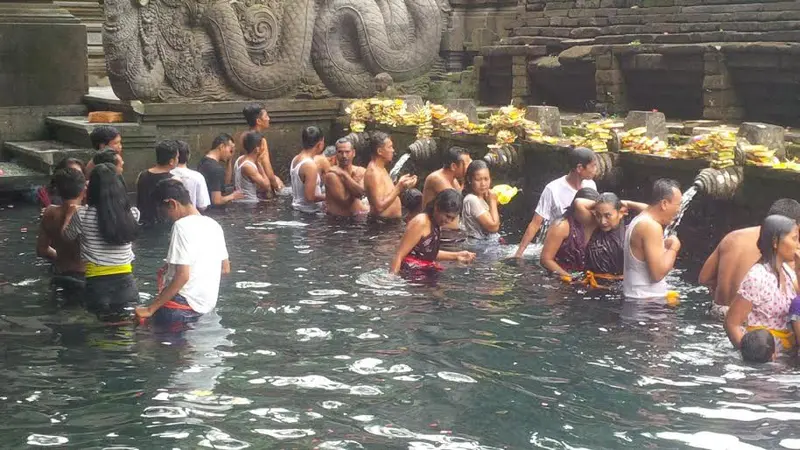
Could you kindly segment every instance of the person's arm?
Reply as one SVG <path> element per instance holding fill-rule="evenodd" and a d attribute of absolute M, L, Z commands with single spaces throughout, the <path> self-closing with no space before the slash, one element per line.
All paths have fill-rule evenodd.
<path fill-rule="evenodd" d="M 351 193 L 354 197 L 360 198 L 364 196 L 364 191 L 363 182 L 359 182 L 354 179 L 350 174 L 345 171 L 335 167 L 330 168 L 331 173 L 338 175 L 344 185 L 345 189 Z"/>
<path fill-rule="evenodd" d="M 707 259 L 701 269 L 698 280 L 698 284 L 704 285 L 712 289 L 716 287 L 719 262 L 719 244 Z"/>
<path fill-rule="evenodd" d="M 626 200 L 621 200 L 623 206 L 629 210 L 638 213 L 636 214 L 640 213 L 646 209 L 648 205 L 644 203 Z"/>
<path fill-rule="evenodd" d="M 199 182 L 200 180 L 196 181 L 195 196 L 197 202 L 197 206 L 198 210 L 203 211 L 208 208 L 211 202 L 207 186 L 205 182 Z"/>
<path fill-rule="evenodd" d="M 242 174 L 252 181 L 261 191 L 269 191 L 272 189 L 269 180 L 265 177 L 260 174 L 257 168 L 252 165 L 246 164 L 247 165 L 240 166 Z"/>
<path fill-rule="evenodd" d="M 231 271 L 231 267 L 229 259 L 225 258 L 222 262 L 221 273 L 222 275 L 226 275 L 230 274 Z"/>
<path fill-rule="evenodd" d="M 568 237 L 570 230 L 569 224 L 566 220 L 562 220 L 548 228 L 546 233 L 540 259 L 542 266 L 560 276 L 572 276 L 566 271 L 556 262 L 555 257 L 564 240 Z"/>
<path fill-rule="evenodd" d="M 655 222 L 649 221 L 645 221 L 637 225 L 640 228 L 643 247 L 644 259 L 647 265 L 650 276 L 654 282 L 658 282 L 664 279 L 674 266 L 680 246 L 680 243 L 676 236 L 670 236 L 665 242 L 663 239 L 662 230 Z"/>
<path fill-rule="evenodd" d="M 486 199 L 488 205 L 488 209 L 479 214 L 475 219 L 484 231 L 490 233 L 495 233 L 499 231 L 500 227 L 500 220 L 498 208 L 498 203 L 496 195 L 490 191 Z M 472 207 L 474 207 L 473 203 Z"/>
<path fill-rule="evenodd" d="M 737 349 L 741 347 L 741 340 L 745 333 L 742 326 L 746 321 L 752 309 L 752 303 L 744 298 L 739 293 L 735 298 L 731 304 L 729 309 L 725 317 L 724 327 L 731 343 Z"/>
<path fill-rule="evenodd" d="M 408 225 L 390 265 L 390 272 L 394 274 L 398 274 L 401 268 L 403 259 L 407 256 L 423 236 L 425 230 L 430 227 L 430 219 L 423 215 L 421 215 L 414 218 Z"/>
<path fill-rule="evenodd" d="M 304 198 L 309 202 L 320 202 L 325 201 L 325 195 L 317 195 L 317 183 L 318 169 L 315 163 L 302 164 L 301 170 L 303 175 L 304 193 Z"/>
<path fill-rule="evenodd" d="M 530 243 L 534 238 L 539 231 L 542 226 L 544 219 L 542 216 L 535 212 L 532 219 L 527 227 L 525 232 L 519 244 L 518 249 L 515 255 L 516 258 L 521 258 L 523 255 L 525 250 Z"/>
<path fill-rule="evenodd" d="M 465 264 L 470 263 L 476 258 L 476 254 L 468 251 L 458 251 L 456 252 L 440 250 L 437 254 L 436 261 L 457 261 Z"/>
<path fill-rule="evenodd" d="M 365 189 L 370 206 L 375 209 L 378 213 L 381 213 L 391 206 L 394 201 L 412 182 L 412 177 L 408 175 L 403 175 L 398 182 L 389 193 L 382 198 L 378 197 L 377 186 L 379 182 L 373 173 L 369 173 L 365 178 Z"/>
<path fill-rule="evenodd" d="M 81 216 L 76 214 L 79 206 L 75 205 L 70 205 L 66 211 L 64 222 L 61 229 L 61 234 L 63 238 L 71 241 L 77 239 L 80 235 L 82 231 L 80 217 Z"/>
<path fill-rule="evenodd" d="M 263 169 L 267 179 L 268 179 L 273 189 L 277 191 L 284 188 L 284 184 L 275 174 L 273 168 L 271 164 L 269 147 L 267 142 L 267 148 L 259 160 L 259 163 Z"/>
<path fill-rule="evenodd" d="M 157 296 L 153 303 L 146 307 L 136 307 L 135 314 L 141 318 L 149 318 L 168 301 L 173 299 L 178 295 L 180 291 L 190 279 L 190 265 L 174 265 L 175 269 L 175 273 L 170 282 Z"/>
<path fill-rule="evenodd" d="M 325 173 L 326 201 L 333 201 L 342 205 L 347 199 L 347 192 L 343 183 L 343 181 L 339 176 L 332 172 Z"/>
<path fill-rule="evenodd" d="M 224 185 L 229 185 L 233 183 L 234 171 L 234 167 L 235 157 L 232 157 L 227 160 L 224 170 L 224 175 L 223 179 L 224 181 Z"/>
<path fill-rule="evenodd" d="M 242 191 L 235 191 L 229 195 L 223 196 L 220 191 L 212 191 L 211 194 L 211 204 L 215 206 L 221 206 L 244 197 Z"/>
<path fill-rule="evenodd" d="M 52 208 L 46 208 L 41 220 L 37 237 L 36 249 L 37 251 L 37 256 L 54 261 L 57 259 L 57 252 L 51 245 L 51 239 L 44 225 L 52 216 Z"/>
<path fill-rule="evenodd" d="M 592 223 L 594 219 L 593 210 L 597 202 L 587 199 L 575 199 L 572 206 L 574 207 L 573 214 L 577 221 L 581 223 Z"/>

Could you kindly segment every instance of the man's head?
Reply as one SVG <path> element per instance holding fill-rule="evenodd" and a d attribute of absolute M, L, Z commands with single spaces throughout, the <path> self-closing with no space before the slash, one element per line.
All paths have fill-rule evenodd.
<path fill-rule="evenodd" d="M 116 170 L 118 174 L 123 174 L 124 161 L 121 154 L 117 153 L 110 148 L 106 148 L 106 149 L 94 155 L 92 159 L 92 163 L 96 166 L 102 164 L 109 164 L 115 166 Z"/>
<path fill-rule="evenodd" d="M 790 218 L 796 222 L 800 223 L 800 202 L 793 199 L 783 198 L 775 201 L 771 206 L 766 216 L 778 215 Z"/>
<path fill-rule="evenodd" d="M 94 149 L 101 150 L 107 147 L 118 153 L 122 154 L 122 143 L 121 136 L 118 130 L 114 127 L 106 125 L 102 125 L 93 129 L 89 135 L 91 143 Z"/>
<path fill-rule="evenodd" d="M 665 226 L 670 224 L 679 211 L 682 199 L 682 195 L 679 184 L 676 180 L 662 178 L 655 181 L 653 187 L 649 204 L 654 218 L 660 223 Z"/>
<path fill-rule="evenodd" d="M 162 140 L 157 143 L 155 148 L 156 158 L 156 165 L 163 167 L 169 167 L 173 168 L 177 166 L 179 149 L 180 146 L 177 140 Z"/>
<path fill-rule="evenodd" d="M 52 181 L 54 187 L 63 200 L 74 200 L 80 198 L 83 194 L 86 187 L 86 180 L 82 172 L 73 168 L 66 168 L 58 170 L 54 173 Z"/>
<path fill-rule="evenodd" d="M 773 360 L 775 353 L 775 343 L 772 334 L 766 329 L 757 329 L 746 333 L 742 338 L 741 343 L 741 349 L 742 357 L 745 362 L 756 363 L 765 363 Z"/>
<path fill-rule="evenodd" d="M 344 168 L 349 167 L 353 162 L 355 155 L 355 150 L 352 143 L 349 139 L 345 138 L 339 138 L 335 144 L 337 166 Z"/>
<path fill-rule="evenodd" d="M 159 181 L 153 192 L 153 201 L 158 206 L 160 215 L 174 221 L 176 221 L 187 215 L 187 211 L 191 211 L 192 205 L 191 199 L 189 193 L 181 181 L 172 178 Z"/>
<path fill-rule="evenodd" d="M 321 154 L 325 148 L 324 135 L 321 129 L 315 126 L 308 126 L 303 129 L 302 134 L 302 145 L 304 150 L 311 150 L 314 155 Z"/>
<path fill-rule="evenodd" d="M 394 149 L 392 140 L 387 133 L 379 131 L 373 131 L 370 135 L 369 141 L 370 143 L 370 153 L 372 160 L 381 159 L 387 162 L 392 161 L 394 156 Z"/>
<path fill-rule="evenodd" d="M 443 168 L 448 169 L 454 172 L 456 178 L 463 178 L 465 175 L 468 167 L 472 160 L 466 149 L 454 145 L 444 152 L 443 159 Z"/>
<path fill-rule="evenodd" d="M 322 155 L 326 160 L 329 167 L 338 165 L 337 158 L 337 150 L 335 145 L 329 145 L 324 148 Z"/>
<path fill-rule="evenodd" d="M 265 143 L 265 138 L 260 132 L 252 131 L 245 134 L 242 139 L 242 144 L 244 148 L 246 154 L 250 155 L 255 153 L 260 154 L 262 148 Z"/>
<path fill-rule="evenodd" d="M 572 148 L 567 151 L 567 158 L 571 173 L 572 172 L 577 173 L 582 180 L 588 180 L 593 179 L 597 172 L 597 162 L 595 153 L 590 149 L 583 147 L 575 147 L 577 148 Z"/>
<path fill-rule="evenodd" d="M 178 150 L 178 165 L 187 165 L 190 158 L 191 151 L 190 153 L 190 148 L 188 143 L 184 141 L 179 140 L 175 142 L 177 142 Z"/>
<path fill-rule="evenodd" d="M 234 156 L 235 144 L 232 136 L 226 133 L 222 133 L 215 138 L 212 143 L 212 150 L 218 151 L 220 161 L 227 161 Z"/>
<path fill-rule="evenodd" d="M 243 109 L 243 114 L 248 126 L 252 129 L 259 130 L 259 131 L 267 129 L 270 124 L 270 118 L 266 110 L 262 105 L 256 104 L 250 104 Z"/>

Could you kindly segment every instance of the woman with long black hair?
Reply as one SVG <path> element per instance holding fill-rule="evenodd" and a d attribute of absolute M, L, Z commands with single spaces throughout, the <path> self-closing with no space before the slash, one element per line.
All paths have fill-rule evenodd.
<path fill-rule="evenodd" d="M 130 204 L 124 182 L 114 166 L 109 164 L 99 164 L 92 171 L 87 192 L 87 205 L 71 208 L 67 213 L 62 232 L 65 238 L 70 240 L 79 239 L 81 257 L 86 265 L 86 287 L 85 306 L 91 312 L 96 314 L 100 320 L 107 322 L 116 322 L 125 319 L 132 314 L 129 307 L 138 302 L 138 291 L 132 273 L 132 262 L 134 258 L 132 243 L 137 237 L 139 232 L 139 211 Z"/>

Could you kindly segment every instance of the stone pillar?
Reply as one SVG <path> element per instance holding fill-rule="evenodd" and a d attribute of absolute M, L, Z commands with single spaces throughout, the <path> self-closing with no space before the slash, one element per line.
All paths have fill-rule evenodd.
<path fill-rule="evenodd" d="M 84 24 L 87 28 L 88 73 L 90 86 L 109 86 L 106 70 L 103 46 L 102 41 L 102 27 L 104 20 L 104 15 L 103 8 L 99 0 L 54 0 L 54 4 L 67 10 Z"/>
<path fill-rule="evenodd" d="M 52 1 L 39 0 L 17 1 L 0 0 L 0 107 L 9 106 L 66 105 L 80 104 L 83 96 L 88 92 L 86 27 L 67 11 L 53 5 Z"/>
<path fill-rule="evenodd" d="M 598 109 L 606 110 L 611 113 L 619 113 L 627 110 L 626 90 L 623 72 L 618 58 L 610 51 L 596 56 L 596 71 L 595 76 L 597 100 Z"/>
<path fill-rule="evenodd" d="M 763 145 L 776 152 L 776 156 L 781 159 L 785 157 L 785 129 L 780 126 L 770 124 L 750 122 L 743 122 L 738 131 L 738 137 L 746 139 L 750 144 Z"/>
<path fill-rule="evenodd" d="M 628 130 L 635 128 L 644 127 L 647 129 L 645 136 L 652 138 L 657 137 L 662 141 L 667 142 L 668 136 L 668 130 L 666 124 L 666 119 L 663 113 L 656 111 L 630 111 L 627 116 L 624 123 L 625 129 Z"/>
<path fill-rule="evenodd" d="M 714 120 L 738 121 L 744 118 L 744 110 L 733 85 L 732 79 L 725 62 L 725 54 L 712 48 L 704 53 L 704 65 L 703 98 L 704 105 L 703 118 Z"/>
<path fill-rule="evenodd" d="M 526 118 L 539 124 L 543 133 L 548 136 L 561 136 L 563 135 L 562 131 L 560 113 L 559 108 L 552 106 L 528 106 L 526 109 Z"/>
<path fill-rule="evenodd" d="M 527 58 L 526 56 L 512 56 L 512 96 L 511 103 L 517 106 L 525 105 L 527 103 L 528 89 Z"/>

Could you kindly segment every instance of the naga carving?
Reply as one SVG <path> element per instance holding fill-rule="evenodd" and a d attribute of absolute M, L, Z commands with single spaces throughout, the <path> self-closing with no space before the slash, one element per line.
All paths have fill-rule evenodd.
<path fill-rule="evenodd" d="M 104 0 L 103 41 L 108 74 L 115 93 L 122 100 L 177 101 L 228 100 L 249 98 L 264 99 L 295 95 L 301 85 L 322 84 L 331 94 L 346 97 L 370 96 L 374 90 L 373 78 L 380 73 L 388 73 L 398 82 L 417 79 L 431 70 L 438 57 L 443 28 L 442 13 L 448 2 L 442 0 Z"/>

